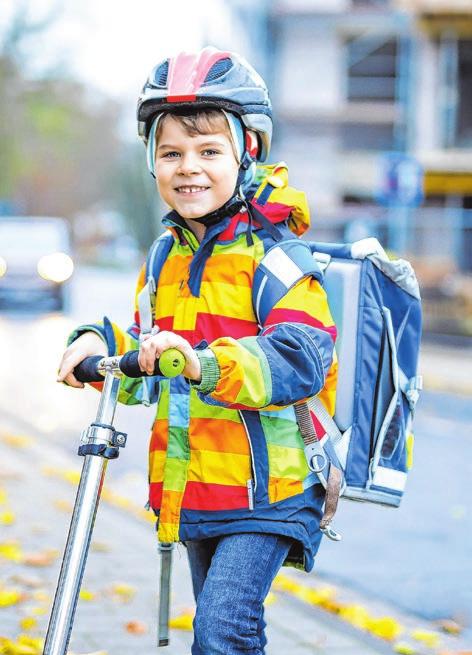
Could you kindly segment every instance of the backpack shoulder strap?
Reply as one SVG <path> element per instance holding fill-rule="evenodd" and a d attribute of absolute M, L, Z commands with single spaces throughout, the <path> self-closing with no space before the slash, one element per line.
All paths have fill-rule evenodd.
<path fill-rule="evenodd" d="M 154 320 L 155 299 L 160 273 L 174 242 L 174 238 L 170 233 L 166 233 L 155 240 L 148 253 L 146 261 L 146 271 L 145 275 L 146 283 L 138 295 L 138 306 L 140 317 L 140 330 L 141 334 L 146 334 L 152 331 Z"/>
<path fill-rule="evenodd" d="M 253 306 L 259 325 L 263 325 L 272 309 L 287 292 L 292 287 L 303 278 L 310 275 L 322 283 L 323 276 L 319 265 L 313 257 L 309 242 L 298 239 L 288 239 L 274 245 L 267 251 L 256 269 L 253 282 L 252 292 Z"/>

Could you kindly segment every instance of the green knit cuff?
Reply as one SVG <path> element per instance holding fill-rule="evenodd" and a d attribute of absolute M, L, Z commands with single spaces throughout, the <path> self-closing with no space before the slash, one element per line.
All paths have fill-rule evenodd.
<path fill-rule="evenodd" d="M 198 391 L 204 394 L 212 393 L 215 389 L 220 377 L 220 369 L 216 357 L 210 348 L 205 348 L 207 349 L 195 351 L 200 362 L 201 368 L 201 381 L 198 383 L 192 383 L 192 386 Z"/>
<path fill-rule="evenodd" d="M 87 332 L 92 332 L 96 334 L 103 340 L 106 345 L 108 345 L 106 337 L 103 328 L 97 325 L 91 324 L 89 325 L 84 325 L 80 326 L 73 331 L 68 337 L 67 342 L 67 346 L 71 345 L 74 341 Z"/>

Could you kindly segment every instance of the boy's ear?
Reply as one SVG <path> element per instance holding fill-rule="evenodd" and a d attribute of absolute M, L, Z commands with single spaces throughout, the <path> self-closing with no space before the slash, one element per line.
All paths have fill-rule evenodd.
<path fill-rule="evenodd" d="M 256 160 L 259 148 L 258 139 L 256 133 L 250 130 L 246 130 L 246 149 L 252 159 Z"/>

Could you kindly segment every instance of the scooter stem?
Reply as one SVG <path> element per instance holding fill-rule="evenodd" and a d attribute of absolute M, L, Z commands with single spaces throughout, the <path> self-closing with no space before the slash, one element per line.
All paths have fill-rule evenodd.
<path fill-rule="evenodd" d="M 87 454 L 85 456 L 67 541 L 44 647 L 43 655 L 66 655 L 72 629 L 81 584 L 84 571 L 108 459 L 97 454 Z M 117 402 L 120 381 L 109 368 L 106 373 L 95 424 L 112 426 Z M 110 440 L 102 436 L 100 430 L 97 430 L 93 439 L 93 444 L 110 444 Z"/>

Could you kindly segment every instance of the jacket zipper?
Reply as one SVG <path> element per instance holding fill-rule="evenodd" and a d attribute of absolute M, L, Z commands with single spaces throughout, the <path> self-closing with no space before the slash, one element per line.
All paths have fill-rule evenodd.
<path fill-rule="evenodd" d="M 252 479 L 248 480 L 247 483 L 249 509 L 252 510 L 254 509 L 255 496 L 257 488 L 257 478 L 255 466 L 254 453 L 251 439 L 248 428 L 241 410 L 239 410 L 239 414 L 246 433 L 250 449 L 252 475 Z"/>

